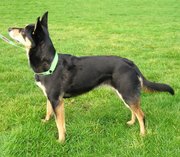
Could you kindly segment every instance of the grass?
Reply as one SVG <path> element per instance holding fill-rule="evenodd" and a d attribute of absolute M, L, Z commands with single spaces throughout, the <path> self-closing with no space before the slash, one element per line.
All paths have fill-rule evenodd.
<path fill-rule="evenodd" d="M 173 86 L 177 95 L 173 97 L 165 93 L 151 94 L 142 93 L 142 107 L 146 115 L 147 127 L 147 134 L 144 138 L 139 136 L 139 127 L 137 123 L 131 127 L 126 126 L 126 122 L 130 117 L 129 111 L 110 89 L 106 88 L 100 88 L 79 97 L 65 100 L 67 137 L 65 144 L 61 145 L 56 141 L 57 131 L 53 118 L 48 124 L 42 124 L 41 119 L 45 113 L 45 98 L 40 90 L 34 84 L 33 73 L 28 66 L 26 56 L 24 52 L 5 43 L 0 41 L 0 143 L 0 157 L 37 157 L 98 156 L 104 156 L 108 157 L 121 156 L 129 157 L 134 156 L 151 156 L 174 157 L 179 156 L 180 152 L 180 127 L 179 123 L 180 105 L 180 84 L 179 79 L 180 69 L 180 28 L 180 2 L 176 0 L 136 0 L 132 1 L 128 0 L 105 0 L 101 1 L 93 0 L 76 0 L 72 1 L 68 0 L 64 1 L 54 0 L 49 1 L 35 0 L 28 1 L 20 0 L 2 1 L 0 5 L 1 18 L 0 19 L 0 31 L 3 35 L 7 35 L 7 28 L 11 26 L 23 26 L 29 23 L 34 23 L 37 17 L 49 10 L 49 29 L 52 39 L 57 51 L 68 53 L 79 56 L 86 55 L 115 55 L 129 58 L 135 62 L 147 78 L 154 81 L 167 83 Z"/>

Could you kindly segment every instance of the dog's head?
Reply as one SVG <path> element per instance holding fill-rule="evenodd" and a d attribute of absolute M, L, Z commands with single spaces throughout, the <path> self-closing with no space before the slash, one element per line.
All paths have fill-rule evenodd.
<path fill-rule="evenodd" d="M 17 28 L 13 27 L 8 29 L 9 34 L 11 38 L 18 42 L 22 44 L 27 48 L 33 48 L 40 44 L 41 43 L 42 45 L 44 41 L 50 40 L 48 30 L 48 22 L 47 24 L 48 18 L 48 12 L 47 12 L 41 17 L 43 18 L 38 17 L 37 20 L 36 24 L 30 24 L 28 25 L 23 28 Z"/>

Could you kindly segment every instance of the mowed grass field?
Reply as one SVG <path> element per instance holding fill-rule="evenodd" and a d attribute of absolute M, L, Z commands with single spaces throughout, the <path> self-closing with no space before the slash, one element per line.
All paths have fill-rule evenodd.
<path fill-rule="evenodd" d="M 154 156 L 171 157 L 177 157 L 180 153 L 180 59 L 180 1 L 176 0 L 102 0 L 63 0 L 40 1 L 34 0 L 29 1 L 19 0 L 9 1 L 7 0 L 0 3 L 0 33 L 6 36 L 8 27 L 16 26 L 20 27 L 30 23 L 34 23 L 37 17 L 42 15 L 45 11 L 49 11 L 49 30 L 51 37 L 56 49 L 59 53 L 67 53 L 78 56 L 91 55 L 114 55 L 128 58 L 134 61 L 149 80 L 170 84 L 175 90 L 176 95 L 172 96 L 167 93 L 160 93 L 148 94 L 142 92 L 141 101 L 141 105 L 146 117 L 146 122 L 147 134 L 144 138 L 139 135 L 139 126 L 137 122 L 134 126 L 129 127 L 125 124 L 130 118 L 131 114 L 129 110 L 116 95 L 112 90 L 106 87 L 100 87 L 84 95 L 78 97 L 65 100 L 66 127 L 67 131 L 66 142 L 62 145 L 57 142 L 57 131 L 54 118 L 44 125 L 41 121 L 46 112 L 46 99 L 40 89 L 35 86 L 34 79 L 34 75 L 32 71 L 29 67 L 25 51 L 7 44 L 0 40 L 0 157 L 99 157 L 134 157 L 141 156 L 150 157 Z"/>

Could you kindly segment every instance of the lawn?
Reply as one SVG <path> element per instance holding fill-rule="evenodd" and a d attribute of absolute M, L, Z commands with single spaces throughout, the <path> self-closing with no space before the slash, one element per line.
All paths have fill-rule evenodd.
<path fill-rule="evenodd" d="M 66 142 L 62 145 L 56 141 L 57 135 L 57 131 L 54 118 L 44 125 L 41 121 L 45 114 L 46 104 L 46 100 L 41 90 L 37 88 L 34 82 L 34 75 L 28 64 L 25 52 L 19 48 L 13 47 L 0 40 L 0 157 L 92 157 L 135 157 L 139 156 L 152 157 L 178 157 L 180 153 L 180 124 L 179 120 L 180 110 L 180 7 L 180 1 L 176 0 L 82 0 L 53 0 L 49 1 L 35 0 L 28 1 L 22 0 L 17 0 L 9 1 L 7 0 L 0 3 L 0 33 L 6 36 L 8 27 L 16 26 L 20 27 L 30 23 L 34 23 L 37 17 L 42 15 L 45 11 L 49 10 L 49 29 L 53 43 L 59 53 L 68 53 L 79 56 L 90 55 L 115 55 L 125 57 L 134 61 L 149 80 L 170 84 L 175 90 L 176 95 L 172 96 L 166 93 L 156 93 L 152 94 L 142 93 L 141 99 L 142 103 L 142 108 L 146 116 L 147 135 L 144 137 L 139 136 L 139 126 L 137 122 L 134 126 L 129 127 L 125 124 L 130 118 L 130 112 L 114 93 L 112 90 L 106 87 L 100 87 L 84 95 L 78 97 L 65 100 L 66 126 L 67 131 Z"/>

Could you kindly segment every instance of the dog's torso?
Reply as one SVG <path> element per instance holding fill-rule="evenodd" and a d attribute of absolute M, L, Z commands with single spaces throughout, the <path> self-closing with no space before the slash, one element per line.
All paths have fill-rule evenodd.
<path fill-rule="evenodd" d="M 129 76 L 130 75 L 134 76 L 134 81 L 137 82 L 137 74 L 135 70 L 132 65 L 135 65 L 130 61 L 126 59 L 114 56 L 101 56 L 81 57 L 77 57 L 69 55 L 59 54 L 59 61 L 55 71 L 53 75 L 46 76 L 36 75 L 35 78 L 37 82 L 41 82 L 41 90 L 43 85 L 43 92 L 45 89 L 46 93 L 51 93 L 52 90 L 56 90 L 57 93 L 61 93 L 61 96 L 65 98 L 79 95 L 89 91 L 98 86 L 102 84 L 107 84 L 112 86 L 116 86 L 115 82 L 112 81 L 118 77 L 119 81 L 122 82 L 121 81 L 120 77 L 124 75 L 125 74 Z M 122 83 L 126 81 L 124 79 L 124 81 Z"/>

